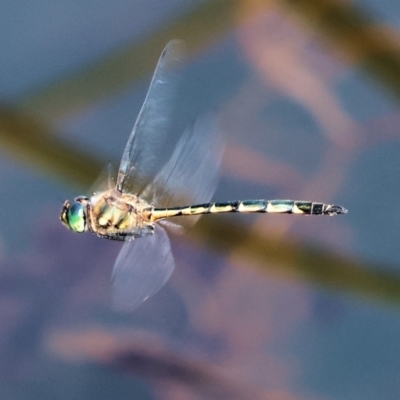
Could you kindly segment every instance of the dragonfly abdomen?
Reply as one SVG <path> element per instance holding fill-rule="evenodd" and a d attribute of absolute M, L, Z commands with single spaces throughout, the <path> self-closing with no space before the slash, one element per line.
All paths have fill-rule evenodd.
<path fill-rule="evenodd" d="M 306 215 L 334 215 L 347 213 L 346 209 L 340 206 L 307 201 L 281 200 L 262 200 L 255 200 L 233 201 L 210 203 L 201 204 L 183 207 L 163 208 L 154 208 L 151 213 L 151 221 L 155 221 L 159 219 L 180 216 L 189 216 L 213 213 L 226 213 L 230 212 L 253 213 L 278 213 Z"/>

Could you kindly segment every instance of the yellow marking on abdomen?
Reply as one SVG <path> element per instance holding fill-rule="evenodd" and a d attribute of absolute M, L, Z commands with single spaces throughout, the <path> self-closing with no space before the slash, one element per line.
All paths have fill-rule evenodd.
<path fill-rule="evenodd" d="M 208 212 L 208 208 L 202 207 L 188 207 L 184 209 L 182 209 L 182 214 L 185 215 L 194 215 L 203 214 Z"/>
<path fill-rule="evenodd" d="M 249 213 L 254 212 L 264 212 L 265 210 L 265 201 L 259 200 L 261 201 L 244 201 L 240 202 L 238 206 L 237 211 L 241 212 L 245 212 Z"/>
<path fill-rule="evenodd" d="M 292 213 L 297 214 L 303 214 L 305 213 L 304 210 L 299 209 L 295 204 L 292 209 Z"/>
<path fill-rule="evenodd" d="M 293 203 L 289 203 L 277 202 L 270 201 L 268 204 L 266 208 L 266 212 L 269 213 L 286 213 L 291 212 L 293 207 Z"/>
<path fill-rule="evenodd" d="M 219 205 L 218 203 L 214 203 L 209 209 L 210 213 L 221 213 L 234 211 L 232 205 L 229 204 L 225 205 Z"/>

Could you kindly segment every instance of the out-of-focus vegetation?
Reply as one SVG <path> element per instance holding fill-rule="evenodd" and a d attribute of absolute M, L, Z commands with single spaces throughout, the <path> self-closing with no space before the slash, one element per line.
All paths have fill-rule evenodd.
<path fill-rule="evenodd" d="M 387 27 L 381 26 L 374 21 L 373 15 L 349 2 L 330 0 L 284 0 L 281 4 L 286 5 L 289 13 L 301 18 L 308 29 L 313 29 L 330 44 L 334 46 L 335 50 L 349 62 L 356 64 L 363 69 L 386 88 L 387 92 L 400 99 L 400 49 L 397 34 L 390 31 Z"/>

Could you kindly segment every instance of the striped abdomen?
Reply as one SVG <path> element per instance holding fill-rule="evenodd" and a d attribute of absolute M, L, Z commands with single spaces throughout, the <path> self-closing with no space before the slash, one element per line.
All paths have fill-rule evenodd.
<path fill-rule="evenodd" d="M 232 201 L 216 203 L 210 203 L 195 205 L 184 207 L 162 208 L 154 208 L 151 213 L 150 221 L 155 221 L 159 219 L 177 216 L 187 216 L 214 213 L 223 213 L 234 212 L 253 213 L 257 212 L 262 213 L 282 213 L 291 214 L 314 215 L 334 215 L 347 213 L 346 209 L 340 206 L 306 201 L 280 200 L 246 200 L 244 201 Z"/>

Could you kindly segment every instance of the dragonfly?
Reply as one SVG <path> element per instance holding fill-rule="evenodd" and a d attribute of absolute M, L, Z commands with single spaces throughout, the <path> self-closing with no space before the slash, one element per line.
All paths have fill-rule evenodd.
<path fill-rule="evenodd" d="M 194 224 L 201 215 L 224 213 L 271 213 L 309 215 L 331 215 L 344 214 L 348 211 L 340 206 L 308 201 L 284 200 L 251 200 L 210 202 L 216 188 L 219 168 L 224 147 L 216 117 L 211 114 L 198 118 L 175 138 L 171 134 L 171 121 L 180 72 L 179 68 L 184 58 L 184 43 L 178 39 L 169 42 L 161 54 L 144 101 L 124 150 L 115 183 L 111 172 L 107 172 L 106 183 L 92 192 L 91 197 L 79 196 L 72 201 L 66 200 L 63 205 L 60 218 L 64 226 L 77 233 L 90 232 L 100 237 L 124 242 L 113 268 L 112 274 L 114 307 L 122 311 L 133 310 L 149 297 L 159 291 L 171 276 L 175 266 L 169 238 L 166 230 L 179 231 Z"/>

